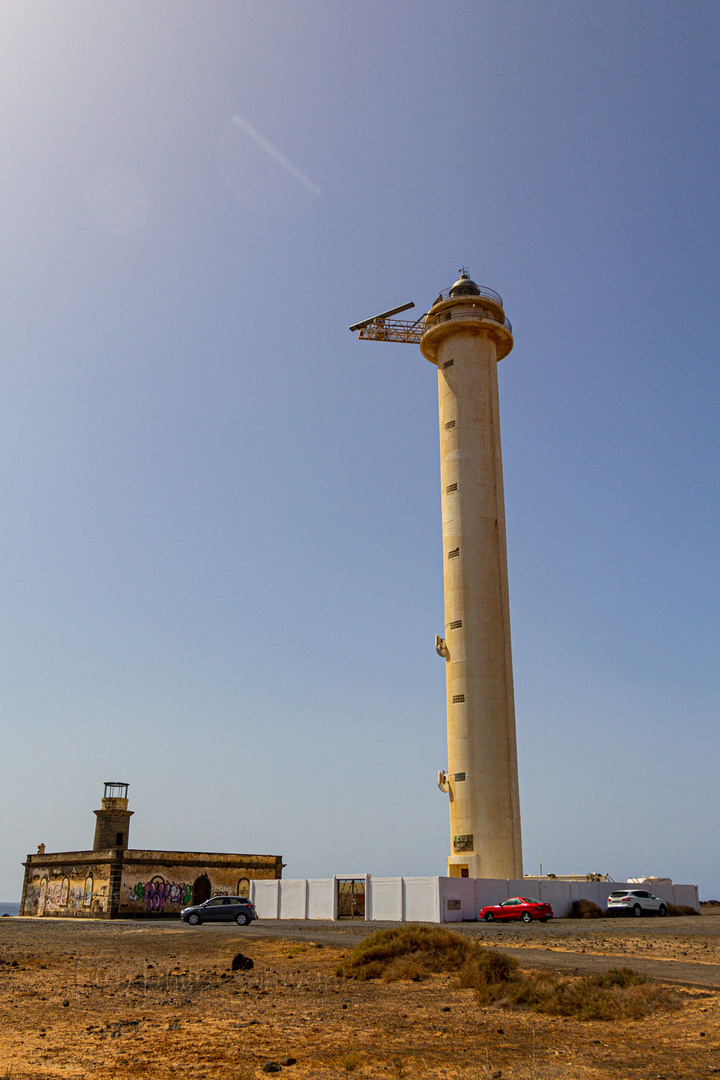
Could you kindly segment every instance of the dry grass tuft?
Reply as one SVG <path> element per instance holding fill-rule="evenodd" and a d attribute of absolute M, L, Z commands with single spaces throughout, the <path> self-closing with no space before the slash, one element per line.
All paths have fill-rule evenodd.
<path fill-rule="evenodd" d="M 371 935 L 355 947 L 350 955 L 341 962 L 336 971 L 337 976 L 362 980 L 382 978 L 389 982 L 400 979 L 419 981 L 435 973 L 460 970 L 465 962 L 480 952 L 482 947 L 442 927 L 427 927 L 410 924 L 396 928 L 381 930 Z"/>
<path fill-rule="evenodd" d="M 573 919 L 591 919 L 604 918 L 605 916 L 603 909 L 593 902 L 587 899 L 573 900 L 570 911 L 567 917 Z"/>
<path fill-rule="evenodd" d="M 391 1067 L 396 1080 L 403 1080 L 407 1075 L 408 1069 L 407 1064 L 403 1057 L 399 1054 L 395 1054 L 391 1059 Z"/>
<path fill-rule="evenodd" d="M 462 988 L 470 988 L 483 991 L 488 986 L 498 990 L 508 983 L 518 978 L 518 961 L 491 948 L 483 948 L 467 959 L 460 970 L 457 984 Z"/>
<path fill-rule="evenodd" d="M 580 977 L 568 976 L 553 972 L 510 973 L 505 981 L 488 982 L 477 987 L 477 1002 L 482 1006 L 496 1004 L 506 1008 L 515 1007 L 542 1014 L 569 1017 L 582 1021 L 596 1020 L 605 1021 L 642 1018 L 656 1011 L 680 1008 L 679 999 L 665 988 L 649 982 L 645 977 L 629 968 L 617 968 L 594 976 Z"/>
<path fill-rule="evenodd" d="M 668 916 L 699 916 L 701 913 L 691 906 L 687 905 L 676 905 L 668 903 L 667 906 L 667 912 Z"/>
<path fill-rule="evenodd" d="M 362 980 L 381 978 L 387 981 L 402 979 L 419 981 L 440 972 L 457 972 L 459 988 L 474 989 L 479 1006 L 491 1005 L 583 1020 L 639 1019 L 656 1011 L 680 1008 L 677 997 L 630 968 L 616 968 L 594 976 L 578 977 L 552 972 L 522 972 L 514 958 L 460 936 L 444 928 L 409 925 L 379 931 L 362 941 L 337 968 L 337 976 Z"/>
<path fill-rule="evenodd" d="M 347 1077 L 361 1065 L 362 1059 L 359 1053 L 354 1050 L 350 1050 L 339 1059 L 339 1064 L 344 1071 Z"/>

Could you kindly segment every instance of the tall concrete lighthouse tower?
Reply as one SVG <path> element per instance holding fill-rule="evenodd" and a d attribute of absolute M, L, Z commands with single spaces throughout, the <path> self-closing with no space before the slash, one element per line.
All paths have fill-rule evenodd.
<path fill-rule="evenodd" d="M 498 293 L 478 286 L 463 271 L 458 281 L 435 301 L 427 314 L 412 324 L 390 318 L 413 304 L 387 312 L 354 327 L 363 339 L 419 342 L 422 354 L 438 367 L 445 613 L 445 635 L 436 637 L 436 649 L 446 662 L 448 768 L 439 773 L 438 786 L 449 795 L 451 843 L 447 874 L 460 877 L 507 878 L 523 877 L 509 614 L 505 518 L 498 399 L 497 363 L 513 349 L 512 331 Z"/>
<path fill-rule="evenodd" d="M 493 878 L 522 877 L 522 858 L 509 611 L 504 499 L 499 418 L 497 362 L 510 352 L 514 340 L 498 294 L 477 286 L 464 272 L 445 297 L 442 293 L 425 318 L 426 329 L 419 345 L 424 356 L 438 367 L 445 608 L 445 634 L 436 645 L 446 664 L 448 743 L 448 769 L 439 776 L 440 787 L 449 794 L 452 854 L 448 858 L 448 875 Z"/>

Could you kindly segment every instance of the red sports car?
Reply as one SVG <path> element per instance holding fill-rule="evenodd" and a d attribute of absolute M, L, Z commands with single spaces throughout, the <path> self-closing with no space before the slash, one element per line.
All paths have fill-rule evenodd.
<path fill-rule="evenodd" d="M 512 897 L 499 904 L 482 908 L 479 914 L 479 918 L 489 922 L 496 920 L 519 920 L 528 923 L 535 919 L 546 922 L 553 917 L 553 911 L 550 905 L 536 899 L 525 897 Z"/>

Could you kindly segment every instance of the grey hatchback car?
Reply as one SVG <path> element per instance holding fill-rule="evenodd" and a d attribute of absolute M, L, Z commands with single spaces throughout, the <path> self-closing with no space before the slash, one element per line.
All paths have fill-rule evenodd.
<path fill-rule="evenodd" d="M 207 922 L 233 921 L 240 925 L 247 925 L 258 918 L 255 906 L 248 899 L 234 896 L 216 896 L 199 905 L 189 907 L 181 910 L 181 919 L 192 925 L 197 925 Z"/>

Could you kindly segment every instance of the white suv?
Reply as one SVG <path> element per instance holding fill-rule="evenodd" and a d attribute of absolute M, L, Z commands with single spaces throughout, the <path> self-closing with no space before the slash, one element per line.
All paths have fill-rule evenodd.
<path fill-rule="evenodd" d="M 667 915 L 667 905 L 663 900 L 644 890 L 631 890 L 613 891 L 608 898 L 606 914 L 610 916 L 621 914 L 629 914 L 639 917 L 645 914 L 655 914 L 663 917 Z"/>

